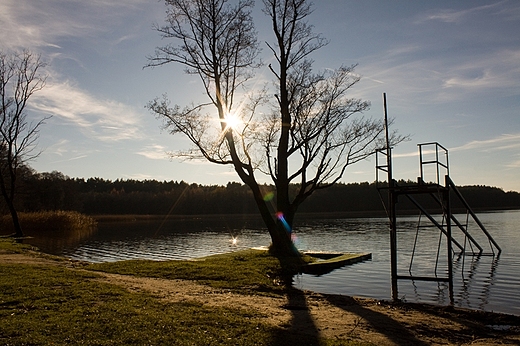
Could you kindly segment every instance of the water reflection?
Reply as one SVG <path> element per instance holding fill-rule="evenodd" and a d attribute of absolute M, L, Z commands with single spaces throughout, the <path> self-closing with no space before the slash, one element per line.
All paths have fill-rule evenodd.
<path fill-rule="evenodd" d="M 45 252 L 53 254 L 59 254 L 63 248 L 74 248 L 80 245 L 83 241 L 93 238 L 99 229 L 96 227 L 87 228 L 70 230 L 50 230 L 26 231 L 25 235 L 30 238 L 22 240 L 22 242 L 28 243 L 37 247 Z"/>

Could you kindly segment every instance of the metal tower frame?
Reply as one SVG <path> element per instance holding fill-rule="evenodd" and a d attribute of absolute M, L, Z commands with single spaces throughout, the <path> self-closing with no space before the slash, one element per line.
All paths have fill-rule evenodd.
<path fill-rule="evenodd" d="M 386 148 L 376 151 L 376 186 L 379 192 L 389 219 L 390 229 L 391 279 L 392 297 L 393 301 L 398 301 L 398 281 L 403 280 L 444 282 L 448 284 L 450 304 L 454 303 L 453 290 L 453 260 L 454 248 L 462 255 L 470 254 L 475 255 L 500 255 L 501 249 L 497 244 L 465 200 L 449 176 L 448 150 L 437 142 L 419 144 L 420 174 L 416 184 L 408 184 L 401 186 L 393 179 L 392 166 L 392 151 L 389 137 L 386 94 L 383 94 L 386 134 Z M 415 248 L 415 243 L 411 258 L 409 275 L 402 275 L 398 274 L 397 219 L 397 203 L 401 196 L 407 198 L 420 212 L 420 218 L 423 214 L 431 223 L 441 231 L 441 237 L 446 236 L 447 276 L 438 276 L 435 269 L 435 276 L 416 276 L 411 273 L 411 269 Z M 452 214 L 451 197 L 457 198 L 467 211 L 467 218 L 471 217 L 490 242 L 490 253 L 485 253 L 482 246 L 472 237 L 468 230 L 468 222 L 461 222 Z M 440 224 L 414 197 L 416 195 L 428 195 L 437 203 L 443 214 L 443 220 Z M 468 241 L 461 244 L 454 239 L 452 235 L 453 229 L 458 229 L 463 232 L 465 237 Z M 425 182 L 426 169 L 433 166 L 435 182 Z M 386 173 L 387 179 L 386 185 L 378 177 L 380 172 Z M 388 192 L 386 204 L 381 192 L 385 190 Z M 435 267 L 437 267 L 440 250 L 440 241 Z M 471 252 L 466 250 L 467 243 L 471 248 Z M 444 172 L 444 182 L 440 181 Z"/>

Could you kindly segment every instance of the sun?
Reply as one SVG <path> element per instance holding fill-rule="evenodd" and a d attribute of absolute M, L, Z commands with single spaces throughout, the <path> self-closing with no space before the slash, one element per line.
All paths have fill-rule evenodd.
<path fill-rule="evenodd" d="M 222 122 L 226 124 L 225 130 L 232 129 L 230 130 L 236 131 L 241 127 L 243 123 L 239 116 L 237 114 L 233 113 L 228 113 L 222 121 Z"/>

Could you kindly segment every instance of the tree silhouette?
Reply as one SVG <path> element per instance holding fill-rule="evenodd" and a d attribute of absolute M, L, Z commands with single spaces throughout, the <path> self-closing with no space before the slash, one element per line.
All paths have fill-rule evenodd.
<path fill-rule="evenodd" d="M 16 194 L 17 180 L 20 170 L 26 166 L 25 164 L 40 154 L 34 149 L 39 133 L 39 128 L 47 118 L 34 122 L 29 122 L 25 110 L 29 98 L 36 92 L 42 89 L 45 84 L 45 77 L 41 75 L 40 71 L 44 65 L 39 56 L 34 55 L 26 50 L 21 53 L 10 53 L 0 52 L 0 185 L 0 190 L 11 215 L 15 231 L 15 236 L 19 237 L 23 235 L 14 201 Z"/>
<path fill-rule="evenodd" d="M 168 98 L 156 99 L 147 105 L 150 110 L 165 121 L 165 126 L 172 134 L 181 133 L 193 142 L 193 151 L 175 153 L 182 157 L 204 158 L 213 163 L 232 165 L 240 178 L 249 188 L 272 239 L 272 250 L 277 253 L 299 256 L 291 240 L 294 217 L 300 205 L 315 191 L 332 186 L 342 178 L 347 166 L 366 158 L 382 145 L 379 139 L 384 130 L 383 122 L 364 118 L 359 114 L 369 108 L 369 102 L 347 97 L 347 92 L 361 79 L 353 73 L 354 66 L 341 67 L 334 71 L 314 72 L 310 55 L 327 44 L 322 36 L 313 32 L 313 27 L 306 21 L 312 12 L 310 4 L 303 0 L 264 0 L 264 12 L 271 20 L 275 43 L 266 43 L 277 64 L 270 65 L 275 91 L 244 92 L 242 102 L 234 102 L 238 95 L 238 87 L 252 88 L 249 82 L 257 66 L 258 45 L 251 15 L 252 1 L 240 1 L 233 7 L 225 0 L 168 0 L 167 25 L 157 28 L 163 37 L 175 39 L 175 44 L 158 48 L 149 65 L 156 66 L 172 62 L 184 65 L 187 73 L 199 75 L 210 102 L 182 108 L 178 105 L 171 107 Z M 266 175 L 272 179 L 274 190 L 259 184 L 259 175 Z M 205 110 L 209 104 L 216 108 L 215 120 Z M 401 138 L 394 136 L 391 143 L 397 143 Z"/>

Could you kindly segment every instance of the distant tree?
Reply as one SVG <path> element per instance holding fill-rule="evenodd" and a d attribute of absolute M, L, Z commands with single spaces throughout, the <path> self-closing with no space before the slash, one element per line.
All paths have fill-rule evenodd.
<path fill-rule="evenodd" d="M 36 92 L 42 89 L 45 84 L 45 78 L 40 71 L 44 65 L 39 56 L 26 51 L 19 53 L 8 53 L 0 51 L 0 187 L 0 191 L 12 217 L 16 237 L 23 236 L 14 200 L 16 195 L 17 181 L 20 171 L 26 167 L 26 163 L 35 158 L 41 153 L 36 150 L 36 142 L 39 136 L 39 128 L 47 118 L 32 122 L 27 119 L 26 108 L 29 98 Z"/>
<path fill-rule="evenodd" d="M 17 198 L 18 204 L 21 198 L 24 211 L 39 211 L 44 210 L 48 211 L 63 210 L 70 210 L 81 211 L 82 205 L 79 195 L 79 183 L 60 172 L 56 171 L 50 172 L 36 173 L 22 181 L 23 186 L 20 187 Z"/>
<path fill-rule="evenodd" d="M 253 75 L 258 48 L 251 15 L 252 1 L 237 1 L 235 6 L 229 5 L 227 0 L 167 0 L 167 25 L 157 28 L 164 38 L 175 38 L 177 45 L 168 45 L 158 48 L 148 65 L 156 66 L 172 62 L 184 64 L 187 73 L 199 75 L 210 103 L 182 108 L 178 106 L 171 107 L 167 97 L 150 102 L 148 108 L 159 117 L 165 120 L 165 126 L 172 134 L 182 133 L 195 145 L 192 151 L 175 153 L 179 156 L 204 159 L 217 164 L 232 165 L 240 178 L 251 190 L 255 201 L 272 239 L 272 251 L 282 254 L 299 256 L 290 238 L 295 215 L 299 207 L 314 191 L 335 185 L 343 176 L 347 166 L 366 158 L 383 145 L 379 140 L 384 130 L 383 122 L 364 118 L 358 115 L 369 108 L 369 102 L 346 97 L 347 91 L 361 79 L 353 73 L 353 66 L 325 72 L 313 73 L 310 55 L 327 44 L 326 40 L 314 32 L 307 19 L 312 12 L 310 4 L 304 0 L 264 0 L 264 12 L 271 20 L 275 42 L 267 45 L 277 63 L 269 66 L 274 78 L 275 91 L 272 98 L 262 94 L 235 103 L 239 86 L 249 87 L 246 83 Z M 276 191 L 265 191 L 258 182 L 257 174 L 265 174 L 272 179 Z M 216 119 L 212 119 L 204 110 L 209 105 L 216 107 Z M 263 112 L 259 112 L 260 107 L 266 107 L 265 100 L 270 108 Z M 393 136 L 392 145 L 402 138 Z M 298 188 L 292 192 L 290 187 L 295 184 Z"/>
<path fill-rule="evenodd" d="M 258 209 L 248 185 L 231 182 L 225 186 L 188 184 L 183 182 L 147 180 L 143 181 L 133 180 L 104 180 L 97 178 L 87 180 L 94 183 L 88 186 L 84 178 L 70 178 L 57 171 L 49 173 L 36 173 L 28 166 L 19 168 L 17 181 L 21 183 L 17 195 L 16 206 L 26 211 L 53 210 L 73 210 L 84 213 L 91 214 L 190 215 L 218 214 L 225 215 L 234 214 L 233 219 L 237 219 L 237 214 L 253 214 Z M 320 216 L 326 217 L 326 213 L 345 213 L 360 212 L 374 216 L 384 212 L 375 182 L 352 183 L 346 184 L 340 182 L 326 189 L 317 190 L 299 208 L 298 213 L 325 213 Z M 513 191 L 505 192 L 500 188 L 485 186 L 459 186 L 459 190 L 471 207 L 475 210 L 520 209 L 520 193 Z M 425 209 L 435 212 L 439 209 L 438 203 L 429 196 L 415 198 Z M 399 201 L 399 212 L 408 213 L 417 211 L 416 206 L 406 198 Z M 299 184 L 290 184 L 290 194 L 295 196 L 299 188 Z M 262 191 L 276 191 L 275 185 L 261 185 Z M 456 199 L 451 203 L 454 210 L 465 207 Z M 397 185 L 417 184 L 413 181 L 399 180 Z M 265 194 L 266 200 L 274 198 L 274 194 Z M 5 204 L 0 200 L 1 211 L 5 212 Z"/>

